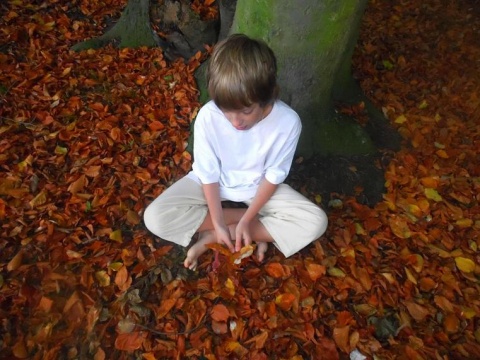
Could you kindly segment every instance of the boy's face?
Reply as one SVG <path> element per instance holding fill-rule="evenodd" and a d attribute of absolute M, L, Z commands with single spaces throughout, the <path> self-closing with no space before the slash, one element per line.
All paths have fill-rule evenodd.
<path fill-rule="evenodd" d="M 258 103 L 254 103 L 254 104 L 248 107 L 238 110 L 228 110 L 222 109 L 222 111 L 225 116 L 235 129 L 243 131 L 251 128 L 257 123 L 267 116 L 270 112 L 272 108 L 272 105 L 268 105 L 262 108 Z"/>

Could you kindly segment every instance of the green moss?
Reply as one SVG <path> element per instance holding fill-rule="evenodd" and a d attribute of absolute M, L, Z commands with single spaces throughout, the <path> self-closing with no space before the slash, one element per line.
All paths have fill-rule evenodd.
<path fill-rule="evenodd" d="M 255 38 L 259 38 L 269 42 L 271 28 L 273 21 L 273 16 L 275 9 L 275 1 L 271 0 L 259 0 L 254 2 L 254 4 L 250 1 L 238 1 L 236 11 L 234 23 L 232 27 L 232 33 L 243 33 Z"/>
<path fill-rule="evenodd" d="M 373 154 L 377 151 L 369 136 L 365 130 L 361 126 L 354 122 L 348 117 L 339 114 L 335 114 L 328 120 L 322 123 L 322 125 L 316 132 L 313 145 L 316 153 L 324 155 L 339 155 L 344 156 Z"/>

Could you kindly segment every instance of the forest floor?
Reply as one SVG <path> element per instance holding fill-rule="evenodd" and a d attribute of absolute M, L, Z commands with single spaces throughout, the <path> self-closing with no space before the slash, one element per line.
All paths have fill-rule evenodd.
<path fill-rule="evenodd" d="M 146 230 L 141 219 L 144 208 L 167 187 L 190 169 L 191 160 L 186 148 L 190 125 L 200 105 L 193 74 L 204 56 L 168 63 L 159 49 L 103 49 L 74 53 L 68 49 L 81 40 L 102 34 L 105 23 L 119 16 L 126 1 L 11 1 L 0 3 L 0 358 L 28 359 L 348 359 L 422 359 L 480 359 L 480 345 L 480 165 L 480 7 L 477 1 L 413 0 L 390 1 L 372 0 L 367 9 L 354 59 L 355 75 L 368 96 L 404 138 L 400 152 L 388 152 L 378 166 L 385 171 L 385 189 L 382 199 L 370 207 L 343 193 L 325 194 L 314 179 L 307 178 L 298 189 L 315 202 L 328 204 L 329 226 L 324 237 L 287 260 L 272 246 L 263 265 L 250 256 L 237 265 L 225 254 L 217 271 L 212 271 L 212 252 L 200 257 L 199 271 L 191 272 L 182 267 L 186 250 L 159 240 Z M 362 118 L 360 105 L 349 110 Z M 353 174 L 363 169 L 349 168 Z"/>

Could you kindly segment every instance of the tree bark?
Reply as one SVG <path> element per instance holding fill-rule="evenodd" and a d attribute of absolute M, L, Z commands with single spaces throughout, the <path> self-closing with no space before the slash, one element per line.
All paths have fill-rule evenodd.
<path fill-rule="evenodd" d="M 118 22 L 109 30 L 101 36 L 96 38 L 87 40 L 72 47 L 72 50 L 79 51 L 91 48 L 100 48 L 110 43 L 114 43 L 121 48 L 133 48 L 142 46 L 153 47 L 164 46 L 166 45 L 153 30 L 150 24 L 150 17 L 149 13 L 150 7 L 150 0 L 129 0 Z"/>
<path fill-rule="evenodd" d="M 344 88 L 349 88 L 354 82 L 351 76 L 350 64 L 367 0 L 298 0 L 294 2 L 286 0 L 238 0 L 234 22 L 230 33 L 244 33 L 250 36 L 263 39 L 271 46 L 278 58 L 279 74 L 279 81 L 281 88 L 281 98 L 293 107 L 302 118 L 304 129 L 298 152 L 307 157 L 317 154 L 326 155 L 340 155 L 344 156 L 376 153 L 376 148 L 367 130 L 347 117 L 336 113 L 334 107 L 334 95 L 345 94 Z"/>

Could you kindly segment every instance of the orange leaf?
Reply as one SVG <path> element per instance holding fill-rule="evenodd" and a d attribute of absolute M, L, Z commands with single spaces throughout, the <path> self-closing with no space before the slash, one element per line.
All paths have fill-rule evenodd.
<path fill-rule="evenodd" d="M 437 176 L 432 176 L 428 177 L 424 177 L 420 179 L 420 181 L 425 187 L 430 188 L 437 189 L 439 185 L 439 177 Z"/>
<path fill-rule="evenodd" d="M 333 338 L 338 347 L 343 351 L 343 352 L 348 353 L 350 352 L 349 341 L 349 334 L 350 326 L 345 326 L 341 327 L 335 327 L 333 333 Z"/>
<path fill-rule="evenodd" d="M 261 333 L 245 341 L 245 344 L 249 344 L 250 343 L 255 342 L 255 348 L 259 350 L 263 348 L 267 339 L 268 339 L 268 332 L 266 331 L 262 331 Z"/>
<path fill-rule="evenodd" d="M 212 323 L 212 330 L 213 330 L 215 334 L 226 334 L 228 330 L 228 328 L 226 322 L 222 321 L 221 322 L 213 320 Z"/>
<path fill-rule="evenodd" d="M 212 308 L 211 312 L 211 316 L 213 320 L 220 322 L 226 322 L 228 319 L 230 315 L 229 311 L 225 305 L 221 304 L 217 304 Z"/>
<path fill-rule="evenodd" d="M 13 355 L 17 358 L 24 359 L 29 357 L 25 344 L 25 343 L 22 338 L 13 345 L 12 350 Z"/>
<path fill-rule="evenodd" d="M 118 334 L 115 340 L 115 348 L 119 350 L 126 351 L 131 351 L 138 350 L 142 345 L 148 333 L 139 331 L 134 331 L 136 332 Z"/>
<path fill-rule="evenodd" d="M 177 300 L 175 299 L 167 299 L 163 301 L 162 302 L 157 313 L 157 319 L 160 319 L 167 315 L 174 306 Z"/>
<path fill-rule="evenodd" d="M 411 233 L 408 225 L 405 221 L 398 217 L 393 217 L 395 218 L 390 218 L 388 221 L 391 229 L 394 234 L 398 237 L 404 239 L 410 238 L 411 237 Z"/>
<path fill-rule="evenodd" d="M 459 331 L 460 325 L 460 321 L 458 317 L 453 313 L 450 313 L 444 316 L 443 325 L 446 333 L 449 334 L 457 333 Z"/>
<path fill-rule="evenodd" d="M 312 281 L 315 281 L 324 275 L 325 275 L 326 271 L 326 267 L 324 265 L 316 264 L 315 264 L 312 263 L 307 265 L 307 270 L 310 277 Z"/>
<path fill-rule="evenodd" d="M 221 254 L 228 256 L 232 255 L 232 254 L 228 248 L 224 245 L 217 243 L 206 244 L 205 246 L 215 251 L 217 251 Z"/>
<path fill-rule="evenodd" d="M 439 295 L 438 295 L 434 297 L 434 301 L 437 306 L 445 312 L 449 313 L 453 313 L 455 310 L 453 305 L 446 297 Z"/>
<path fill-rule="evenodd" d="M 268 263 L 265 267 L 265 269 L 268 275 L 275 278 L 281 278 L 285 276 L 286 274 L 284 267 L 279 263 Z"/>
<path fill-rule="evenodd" d="M 128 272 L 126 266 L 122 266 L 115 276 L 115 283 L 120 289 L 121 290 L 127 290 L 131 282 L 131 278 L 129 277 Z"/>
<path fill-rule="evenodd" d="M 155 120 L 155 121 L 150 122 L 148 126 L 149 126 L 150 130 L 155 131 L 163 130 L 165 127 L 165 125 L 159 121 Z"/>
<path fill-rule="evenodd" d="M 101 167 L 102 166 L 99 165 L 95 166 L 91 166 L 85 171 L 85 175 L 93 178 L 99 175 Z"/>
<path fill-rule="evenodd" d="M 0 200 L 0 220 L 3 220 L 5 218 L 6 214 L 6 206 L 5 202 L 1 199 Z"/>

